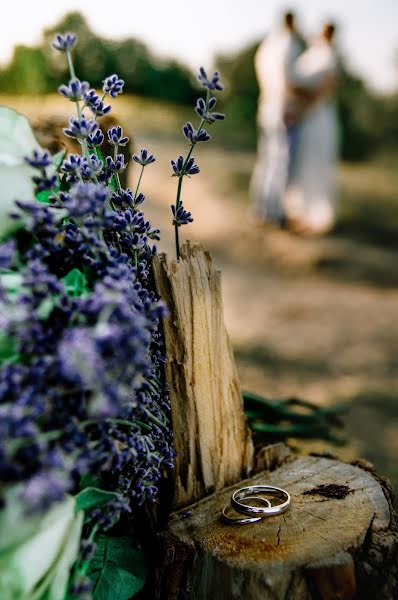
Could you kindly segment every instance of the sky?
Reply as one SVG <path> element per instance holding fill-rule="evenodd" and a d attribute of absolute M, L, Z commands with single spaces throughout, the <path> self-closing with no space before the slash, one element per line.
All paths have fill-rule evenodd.
<path fill-rule="evenodd" d="M 11 0 L 3 7 L 0 25 L 0 63 L 4 63 L 11 57 L 14 44 L 33 45 L 39 43 L 43 28 L 54 26 L 68 11 L 77 10 L 83 14 L 95 32 L 109 38 L 135 37 L 146 43 L 154 52 L 165 57 L 175 57 L 196 70 L 201 65 L 211 67 L 213 54 L 233 52 L 249 43 L 259 39 L 275 26 L 282 11 L 288 8 L 296 12 L 301 30 L 306 37 L 312 37 L 325 19 L 332 20 L 338 24 L 338 35 L 336 41 L 350 67 L 367 81 L 373 89 L 384 92 L 398 88 L 398 0 L 296 0 L 284 2 L 278 0 L 135 0 Z"/>

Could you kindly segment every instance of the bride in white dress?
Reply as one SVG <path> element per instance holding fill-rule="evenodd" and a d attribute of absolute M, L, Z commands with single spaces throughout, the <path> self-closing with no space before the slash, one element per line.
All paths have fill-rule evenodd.
<path fill-rule="evenodd" d="M 295 80 L 297 84 L 297 93 L 305 95 L 307 107 L 299 125 L 298 142 L 294 163 L 284 198 L 284 204 L 286 215 L 293 228 L 304 233 L 320 234 L 330 230 L 334 223 L 336 211 L 336 191 L 335 176 L 338 140 L 338 126 L 335 106 L 333 100 L 333 94 L 337 73 L 337 60 L 332 45 L 332 40 L 335 28 L 330 23 L 323 28 L 322 35 L 311 44 L 308 49 L 299 56 L 295 65 Z"/>

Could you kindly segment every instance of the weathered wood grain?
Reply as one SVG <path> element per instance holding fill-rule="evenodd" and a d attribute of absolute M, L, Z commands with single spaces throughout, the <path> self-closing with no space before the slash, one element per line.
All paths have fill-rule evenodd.
<path fill-rule="evenodd" d="M 154 257 L 154 272 L 156 285 L 159 295 L 167 304 L 169 315 L 163 323 L 167 357 L 166 378 L 170 386 L 174 444 L 176 453 L 173 507 L 184 506 L 247 476 L 253 465 L 253 449 L 250 433 L 245 419 L 239 381 L 230 344 L 224 324 L 220 272 L 214 269 L 210 256 L 201 246 L 187 243 L 181 249 L 180 261 L 172 260 L 164 254 Z"/>
<path fill-rule="evenodd" d="M 184 511 L 173 514 L 167 530 L 162 536 L 164 563 L 160 571 L 160 595 L 161 599 L 264 600 L 303 600 L 317 598 L 328 600 L 336 599 L 373 598 L 379 600 L 391 600 L 397 592 L 397 530 L 388 490 L 372 474 L 359 467 L 320 457 L 305 457 L 293 459 L 272 472 L 267 471 L 204 499 Z M 282 515 L 265 519 L 258 523 L 242 526 L 226 525 L 220 519 L 221 510 L 229 502 L 232 491 L 242 486 L 263 483 L 274 485 L 288 490 L 292 497 L 291 509 Z"/>

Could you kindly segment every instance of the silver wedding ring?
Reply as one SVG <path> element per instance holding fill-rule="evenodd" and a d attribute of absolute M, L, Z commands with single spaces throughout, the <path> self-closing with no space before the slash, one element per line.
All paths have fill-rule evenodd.
<path fill-rule="evenodd" d="M 289 493 L 282 489 L 274 486 L 262 485 L 250 486 L 239 489 L 232 494 L 231 501 L 232 508 L 238 512 L 247 515 L 253 515 L 263 517 L 267 517 L 281 514 L 287 510 L 291 502 L 291 498 Z M 266 507 L 251 506 L 241 501 L 250 498 L 248 497 L 258 496 L 258 494 L 265 494 L 269 496 L 274 496 L 282 500 L 280 503 Z"/>
<path fill-rule="evenodd" d="M 227 514 L 231 512 L 236 512 L 230 504 L 225 506 L 222 512 L 222 519 L 229 524 L 238 525 L 243 525 L 260 521 L 262 517 L 260 516 L 247 517 L 241 518 L 232 517 Z M 261 497 L 253 496 L 248 496 L 244 499 L 249 500 L 254 500 L 259 501 L 265 504 L 266 506 L 271 507 L 271 502 L 267 499 Z"/>

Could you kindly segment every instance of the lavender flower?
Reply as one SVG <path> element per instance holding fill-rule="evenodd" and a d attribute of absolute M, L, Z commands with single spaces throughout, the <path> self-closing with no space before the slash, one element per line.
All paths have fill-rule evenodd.
<path fill-rule="evenodd" d="M 140 154 L 141 155 L 134 154 L 132 158 L 133 158 L 134 161 L 143 166 L 146 166 L 154 162 L 155 162 L 155 158 L 152 154 L 148 155 L 148 151 L 145 149 L 141 149 Z"/>
<path fill-rule="evenodd" d="M 76 383 L 85 387 L 97 387 L 97 384 L 100 380 L 104 367 L 93 336 L 87 329 L 79 327 L 66 331 L 58 347 L 58 354 L 60 362 L 61 371 L 66 378 Z"/>
<path fill-rule="evenodd" d="M 58 179 L 57 175 L 46 176 L 45 172 L 40 176 L 33 176 L 32 179 L 35 184 L 35 192 L 38 193 L 42 191 L 48 190 L 52 190 L 57 186 Z"/>
<path fill-rule="evenodd" d="M 124 146 L 128 144 L 129 139 L 127 136 L 123 136 L 123 132 L 122 127 L 118 126 L 109 129 L 107 132 L 109 143 L 116 146 Z"/>
<path fill-rule="evenodd" d="M 97 147 L 101 146 L 104 140 L 104 135 L 100 129 L 98 129 L 100 128 L 96 129 L 95 133 L 91 134 L 87 137 L 87 142 L 89 146 L 93 147 Z"/>
<path fill-rule="evenodd" d="M 77 41 L 77 35 L 70 33 L 63 34 L 57 33 L 55 36 L 54 40 L 51 45 L 57 50 L 65 52 L 72 49 L 76 45 Z"/>
<path fill-rule="evenodd" d="M 76 154 L 71 154 L 63 163 L 61 167 L 61 171 L 68 174 L 76 174 L 80 172 L 80 170 L 82 162 L 82 158 L 80 155 Z"/>
<path fill-rule="evenodd" d="M 44 169 L 52 164 L 49 152 L 47 151 L 42 151 L 34 150 L 31 157 L 25 157 L 25 161 L 31 166 L 37 169 Z"/>
<path fill-rule="evenodd" d="M 202 141 L 205 142 L 210 140 L 210 135 L 203 129 L 198 130 L 198 131 L 194 129 L 192 124 L 189 121 L 183 128 L 184 136 L 190 141 L 192 145 Z"/>
<path fill-rule="evenodd" d="M 107 115 L 111 110 L 111 106 L 109 105 L 105 105 L 103 101 L 99 100 L 98 101 L 95 105 L 92 105 L 89 107 L 92 113 L 97 117 L 99 117 Z"/>
<path fill-rule="evenodd" d="M 179 226 L 188 224 L 189 223 L 194 221 L 190 212 L 186 211 L 181 203 L 177 209 L 175 205 L 171 205 L 171 207 L 173 215 L 173 225 Z"/>
<path fill-rule="evenodd" d="M 173 224 L 175 228 L 175 235 L 176 255 L 178 260 L 180 255 L 179 246 L 179 227 L 192 221 L 191 213 L 185 211 L 182 205 L 181 199 L 182 179 L 184 175 L 190 176 L 199 172 L 199 167 L 195 165 L 194 160 L 191 154 L 196 143 L 203 141 L 207 141 L 211 138 L 203 128 L 204 123 L 213 124 L 215 121 L 224 119 L 224 115 L 213 111 L 217 101 L 216 98 L 211 96 L 210 91 L 223 89 L 218 72 L 215 72 L 210 79 L 202 66 L 199 71 L 198 79 L 207 89 L 206 99 L 198 98 L 195 109 L 196 113 L 201 117 L 201 122 L 197 131 L 190 122 L 183 126 L 183 132 L 185 137 L 190 143 L 191 147 L 185 159 L 180 155 L 176 161 L 171 161 L 172 168 L 175 176 L 179 178 L 176 201 L 175 205 L 172 206 L 173 216 Z"/>
<path fill-rule="evenodd" d="M 94 108 L 100 100 L 100 99 L 95 90 L 93 89 L 89 89 L 84 95 L 84 106 L 86 106 L 90 108 Z"/>
<path fill-rule="evenodd" d="M 122 93 L 123 87 L 125 83 L 124 80 L 121 79 L 115 74 L 107 77 L 103 82 L 103 90 L 105 93 L 109 93 L 111 97 L 115 98 Z"/>
<path fill-rule="evenodd" d="M 216 102 L 216 98 L 212 97 L 207 104 L 203 98 L 199 98 L 196 105 L 195 110 L 202 119 L 209 124 L 213 124 L 217 120 L 222 120 L 226 117 L 221 113 L 215 112 L 211 112 L 211 109 L 215 106 Z"/>
<path fill-rule="evenodd" d="M 106 109 L 96 94 L 74 76 L 70 51 L 77 40 L 74 35 L 56 37 L 56 48 L 65 52 L 71 71 L 71 83 L 63 88 L 64 96 L 77 100 L 79 116 L 71 119 L 66 135 L 80 141 L 83 155 L 71 154 L 62 164 L 60 190 L 48 155 L 39 152 L 27 161 L 38 170 L 36 185 L 54 186 L 51 206 L 31 200 L 16 203 L 24 217 L 24 231 L 15 244 L 11 242 L 0 246 L 0 268 L 13 268 L 14 285 L 0 290 L 6 306 L 6 318 L 1 315 L 2 335 L 11 342 L 0 358 L 0 505 L 9 486 L 19 485 L 27 511 L 45 511 L 68 492 L 77 493 L 87 477 L 95 479 L 99 486 L 116 494 L 117 499 L 86 516 L 83 536 L 89 538 L 90 526 L 105 531 L 144 503 L 155 501 L 162 470 L 173 465 L 172 434 L 169 419 L 169 393 L 163 375 L 164 347 L 159 323 L 166 310 L 157 297 L 150 274 L 152 256 L 156 250 L 151 241 L 159 239 L 159 230 L 148 221 L 141 209 L 145 198 L 139 187 L 144 167 L 155 160 L 145 149 L 133 159 L 143 167 L 134 191 L 109 184 L 125 166 L 124 157 L 119 155 L 102 160 L 95 149 L 102 144 L 104 137 L 96 122 L 80 114 L 86 107 L 98 118 Z M 68 590 L 72 594 L 90 594 L 91 582 L 78 571 Z M 122 90 L 123 83 L 116 75 L 104 81 L 105 91 L 115 98 Z M 81 559 L 88 561 L 96 550 L 91 537 L 81 546 Z M 126 141 L 121 128 L 114 128 L 108 136 L 116 147 Z M 176 217 L 180 224 L 190 216 L 181 209 Z M 188 171 L 195 163 L 187 161 Z"/>
<path fill-rule="evenodd" d="M 187 175 L 187 176 L 196 174 L 200 172 L 199 168 L 194 162 L 194 158 L 192 157 L 185 162 L 183 156 L 180 155 L 176 161 L 171 161 L 172 168 L 174 172 L 174 176 L 183 177 L 181 176 Z"/>
<path fill-rule="evenodd" d="M 224 88 L 221 82 L 220 77 L 218 72 L 214 72 L 212 76 L 209 78 L 204 68 L 200 66 L 198 77 L 198 79 L 208 90 L 213 91 L 215 90 L 222 91 Z"/>
<path fill-rule="evenodd" d="M 79 140 L 85 140 L 91 136 L 96 132 L 98 128 L 98 124 L 93 120 L 89 120 L 82 116 L 80 120 L 74 117 L 70 117 L 70 123 L 69 128 L 64 128 L 64 133 L 69 137 Z"/>
<path fill-rule="evenodd" d="M 0 245 L 0 269 L 8 269 L 11 265 L 14 256 L 16 245 L 14 239 Z"/>
<path fill-rule="evenodd" d="M 118 154 L 116 158 L 112 160 L 112 157 L 108 156 L 106 157 L 105 162 L 106 160 L 106 165 L 110 172 L 114 173 L 123 171 L 126 167 L 127 166 L 124 161 L 124 155 L 122 154 Z"/>
<path fill-rule="evenodd" d="M 67 85 L 61 85 L 58 89 L 59 93 L 73 102 L 77 102 L 83 99 L 87 93 L 90 84 L 86 81 L 81 82 L 78 78 L 70 80 L 68 87 Z"/>

